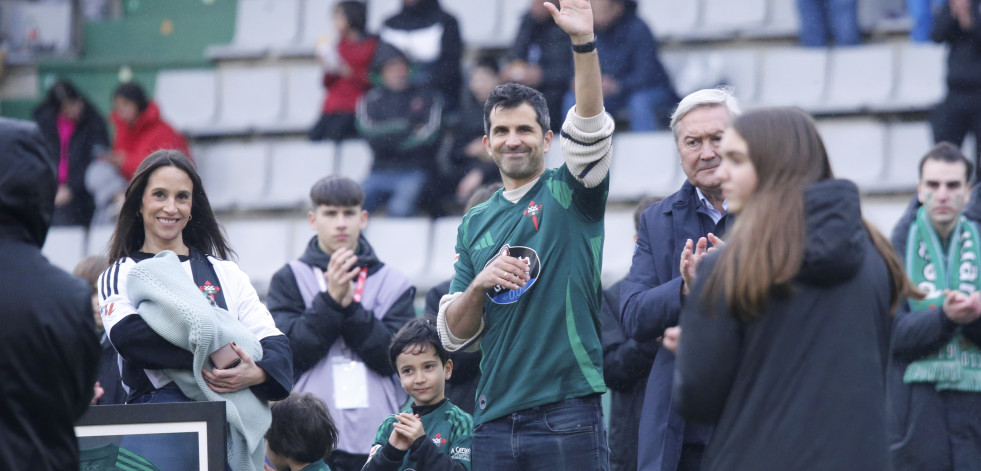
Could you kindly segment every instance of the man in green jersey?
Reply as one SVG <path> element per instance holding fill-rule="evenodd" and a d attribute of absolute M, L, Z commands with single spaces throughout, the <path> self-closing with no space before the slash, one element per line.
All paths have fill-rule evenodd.
<path fill-rule="evenodd" d="M 599 337 L 600 275 L 613 120 L 604 110 L 600 70 L 593 31 L 592 10 L 588 0 L 561 0 L 561 11 L 551 4 L 545 4 L 557 25 L 570 36 L 574 53 L 576 106 L 569 110 L 560 135 L 565 164 L 555 169 L 545 169 L 544 155 L 552 144 L 548 109 L 541 93 L 520 84 L 505 84 L 495 89 L 484 105 L 485 148 L 499 168 L 505 187 L 466 213 L 457 233 L 455 273 L 449 293 L 441 300 L 437 324 L 443 344 L 451 351 L 478 344 L 483 354 L 474 419 L 472 469 L 608 469 L 608 449 L 599 396 L 606 390 L 602 374 L 602 349 Z"/>

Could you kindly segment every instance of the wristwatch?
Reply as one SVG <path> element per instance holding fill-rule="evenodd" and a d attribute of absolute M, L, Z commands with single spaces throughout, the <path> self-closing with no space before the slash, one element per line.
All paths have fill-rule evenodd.
<path fill-rule="evenodd" d="M 573 44 L 572 48 L 575 53 L 587 53 L 592 52 L 596 50 L 596 39 L 595 34 L 593 40 L 583 44 L 577 45 Z"/>

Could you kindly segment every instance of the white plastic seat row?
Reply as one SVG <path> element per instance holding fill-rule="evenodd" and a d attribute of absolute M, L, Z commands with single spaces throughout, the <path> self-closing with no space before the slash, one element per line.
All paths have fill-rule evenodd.
<path fill-rule="evenodd" d="M 795 7 L 792 0 L 747 0 L 736 2 L 728 0 L 645 0 L 638 3 L 638 15 L 646 21 L 659 39 L 684 41 L 690 40 L 721 39 L 740 36 L 751 37 L 791 37 L 797 34 L 799 23 Z"/>
<path fill-rule="evenodd" d="M 270 142 L 228 142 L 196 148 L 195 155 L 198 170 L 207 191 L 211 205 L 216 210 L 284 208 L 296 207 L 308 204 L 310 187 L 320 178 L 334 174 L 344 175 L 361 182 L 370 171 L 372 156 L 367 146 L 362 140 L 344 141 L 339 147 L 332 142 L 286 141 Z"/>
<path fill-rule="evenodd" d="M 217 70 L 207 69 L 167 70 L 157 75 L 156 98 L 165 117 L 179 129 L 191 135 L 238 133 L 252 132 L 303 131 L 313 126 L 319 116 L 324 94 L 320 79 L 321 73 L 319 66 L 303 64 L 284 67 L 258 66 L 254 67 L 230 66 Z"/>

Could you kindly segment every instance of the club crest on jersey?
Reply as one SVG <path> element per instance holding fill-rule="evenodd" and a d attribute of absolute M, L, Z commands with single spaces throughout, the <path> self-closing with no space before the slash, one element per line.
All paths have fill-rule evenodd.
<path fill-rule="evenodd" d="M 517 258 L 528 265 L 530 278 L 524 287 L 513 290 L 500 285 L 497 285 L 487 290 L 487 295 L 493 303 L 502 304 L 510 304 L 515 302 L 533 286 L 539 277 L 541 272 L 541 261 L 536 251 L 532 248 L 521 246 L 510 246 L 506 244 L 485 264 L 485 268 L 498 258 L 505 255 Z"/>
<path fill-rule="evenodd" d="M 523 213 L 526 216 L 530 217 L 537 232 L 539 229 L 539 223 L 538 225 L 539 218 L 542 212 L 542 204 L 537 204 L 533 201 L 530 201 L 529 205 Z"/>
<path fill-rule="evenodd" d="M 222 289 L 218 286 L 215 286 L 210 283 L 210 281 L 205 281 L 204 286 L 199 286 L 199 288 L 206 296 L 212 300 L 214 300 L 214 295 Z"/>
<path fill-rule="evenodd" d="M 442 438 L 440 433 L 436 433 L 432 440 L 434 444 L 438 447 L 439 447 L 447 443 L 447 440 L 444 438 Z"/>

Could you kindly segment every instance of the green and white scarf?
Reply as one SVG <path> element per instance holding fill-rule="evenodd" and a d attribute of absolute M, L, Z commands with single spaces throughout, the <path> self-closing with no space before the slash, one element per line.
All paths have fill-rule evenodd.
<path fill-rule="evenodd" d="M 981 260 L 981 238 L 975 225 L 961 215 L 952 234 L 947 257 L 943 258 L 943 248 L 931 222 L 927 218 L 926 209 L 921 206 L 909 232 L 906 259 L 906 270 L 911 279 L 927 296 L 922 300 L 909 299 L 912 310 L 920 312 L 943 304 L 945 288 L 970 294 L 981 289 L 981 278 L 978 273 Z M 974 392 L 981 392 L 981 349 L 963 335 L 959 326 L 953 338 L 937 352 L 910 364 L 907 368 L 903 378 L 905 383 L 925 382 L 936 383 L 936 390 L 952 390 Z"/>

